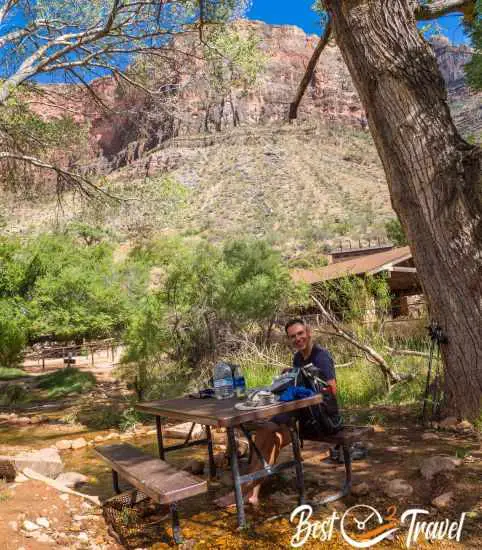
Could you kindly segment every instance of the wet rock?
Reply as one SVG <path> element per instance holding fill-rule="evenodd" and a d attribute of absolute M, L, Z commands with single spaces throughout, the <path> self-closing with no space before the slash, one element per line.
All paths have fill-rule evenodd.
<path fill-rule="evenodd" d="M 120 434 L 120 440 L 122 441 L 126 440 L 131 439 L 132 435 L 131 433 L 122 433 L 124 434 Z"/>
<path fill-rule="evenodd" d="M 99 442 L 103 442 L 105 439 L 105 437 L 101 435 L 99 435 L 94 438 L 94 442 L 99 443 Z"/>
<path fill-rule="evenodd" d="M 35 520 L 35 523 L 41 527 L 48 529 L 50 527 L 50 523 L 48 519 L 44 517 L 40 517 Z"/>
<path fill-rule="evenodd" d="M 69 488 L 75 488 L 84 484 L 88 482 L 88 477 L 82 474 L 74 472 L 66 472 L 59 475 L 56 479 L 56 481 Z"/>
<path fill-rule="evenodd" d="M 25 520 L 22 525 L 22 529 L 23 529 L 28 532 L 31 532 L 40 529 L 40 526 L 33 522 L 29 520 Z"/>
<path fill-rule="evenodd" d="M 432 500 L 431 504 L 438 509 L 444 509 L 450 507 L 452 503 L 453 499 L 453 493 L 451 492 L 447 492 L 440 495 Z"/>
<path fill-rule="evenodd" d="M 427 480 L 431 480 L 434 476 L 440 472 L 451 471 L 461 464 L 461 460 L 450 457 L 444 456 L 433 456 L 426 459 L 422 462 L 420 469 L 422 476 Z"/>
<path fill-rule="evenodd" d="M 60 440 L 55 443 L 55 447 L 59 450 L 68 450 L 72 448 L 72 441 L 70 440 Z"/>
<path fill-rule="evenodd" d="M 116 433 L 118 432 L 113 432 L 108 434 L 104 437 L 104 439 L 105 441 L 114 439 L 118 439 L 120 434 Z"/>
<path fill-rule="evenodd" d="M 75 450 L 81 449 L 86 447 L 87 445 L 87 441 L 83 438 L 78 438 L 72 441 L 72 449 Z"/>
<path fill-rule="evenodd" d="M 458 419 L 455 417 L 448 417 L 444 419 L 439 423 L 439 427 L 442 429 L 454 429 L 458 423 Z"/>
<path fill-rule="evenodd" d="M 474 430 L 474 425 L 469 422 L 470 421 L 464 420 L 462 421 L 456 425 L 456 430 L 460 432 L 473 432 Z"/>
<path fill-rule="evenodd" d="M 436 440 L 440 439 L 438 435 L 432 432 L 427 432 L 423 434 L 422 435 L 421 439 L 425 441 L 432 440 Z"/>
<path fill-rule="evenodd" d="M 12 464 L 17 472 L 21 472 L 26 468 L 30 468 L 36 472 L 48 477 L 54 478 L 62 472 L 63 464 L 56 448 L 46 448 L 35 452 L 25 453 L 12 457 L 0 456 L 0 463 L 7 462 Z"/>
<path fill-rule="evenodd" d="M 387 484 L 384 490 L 385 494 L 391 498 L 410 496 L 413 492 L 413 487 L 406 481 L 402 479 L 394 479 Z"/>
<path fill-rule="evenodd" d="M 373 429 L 374 433 L 384 433 L 386 431 L 384 427 L 379 425 L 373 425 Z"/>
<path fill-rule="evenodd" d="M 353 495 L 358 496 L 363 496 L 367 495 L 370 491 L 369 485 L 365 482 L 356 485 L 352 487 L 351 492 Z"/>
<path fill-rule="evenodd" d="M 185 439 L 189 433 L 191 429 L 192 423 L 188 422 L 168 427 L 163 430 L 164 435 L 168 438 L 179 439 Z M 202 426 L 198 424 L 196 424 L 193 429 L 191 435 L 191 440 L 198 440 L 203 438 L 205 434 L 204 430 Z"/>
<path fill-rule="evenodd" d="M 187 464 L 184 469 L 191 472 L 191 473 L 195 475 L 199 475 L 203 474 L 205 465 L 205 462 L 201 460 L 193 459 L 187 463 Z"/>
<path fill-rule="evenodd" d="M 157 433 L 156 429 L 151 429 L 146 432 L 146 435 L 156 435 Z"/>

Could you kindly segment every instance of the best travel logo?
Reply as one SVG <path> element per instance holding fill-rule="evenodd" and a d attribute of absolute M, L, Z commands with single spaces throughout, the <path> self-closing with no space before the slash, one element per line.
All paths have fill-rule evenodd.
<path fill-rule="evenodd" d="M 404 511 L 398 520 L 396 506 L 390 506 L 384 516 L 374 507 L 367 505 L 357 505 L 347 509 L 342 516 L 335 511 L 327 518 L 321 521 L 312 520 L 313 510 L 309 504 L 299 505 L 291 514 L 290 521 L 296 524 L 296 530 L 291 540 L 291 546 L 297 548 L 302 546 L 311 539 L 323 542 L 331 540 L 337 523 L 343 539 L 353 547 L 361 549 L 370 547 L 392 536 L 403 528 L 407 528 L 406 548 L 410 547 L 423 539 L 430 541 L 449 539 L 460 541 L 466 513 L 462 513 L 458 520 L 447 520 L 429 521 L 429 511 L 421 508 L 414 508 Z"/>

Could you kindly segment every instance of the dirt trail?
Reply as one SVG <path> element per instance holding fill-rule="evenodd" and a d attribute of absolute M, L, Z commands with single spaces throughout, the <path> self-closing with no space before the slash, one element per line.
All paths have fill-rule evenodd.
<path fill-rule="evenodd" d="M 313 519 L 328 519 L 335 510 L 341 516 L 348 509 L 356 505 L 371 505 L 384 514 L 390 506 L 395 506 L 398 520 L 403 511 L 412 508 L 423 508 L 429 512 L 430 521 L 455 520 L 466 512 L 461 542 L 445 541 L 433 543 L 431 548 L 456 549 L 482 549 L 482 451 L 477 434 L 422 429 L 417 423 L 412 410 L 402 407 L 374 407 L 370 409 L 346 411 L 352 422 L 362 425 L 368 417 L 377 418 L 376 432 L 367 443 L 369 456 L 354 463 L 354 487 L 365 481 L 368 488 L 364 496 L 351 495 L 338 502 L 314 511 Z M 87 511 L 77 497 L 70 497 L 68 502 L 62 500 L 58 492 L 35 482 L 29 481 L 15 486 L 0 487 L 0 548 L 33 550 L 56 547 L 68 548 L 117 549 L 117 544 L 108 534 L 107 527 L 99 511 Z M 297 501 L 293 472 L 287 471 L 281 476 L 271 479 L 263 486 L 261 507 L 255 510 L 248 507 L 247 513 L 249 528 L 241 534 L 236 527 L 236 514 L 232 511 L 218 511 L 213 504 L 213 499 L 231 489 L 230 471 L 224 468 L 216 482 L 210 484 L 210 493 L 181 503 L 180 510 L 184 536 L 189 542 L 186 548 L 276 549 L 289 547 L 295 528 L 289 521 L 290 512 L 296 507 Z M 60 424 L 58 413 L 47 412 L 50 423 L 20 427 L 0 428 L 0 453 L 50 446 L 60 439 L 84 438 L 89 441 L 108 432 L 88 430 L 85 426 Z M 315 500 L 338 489 L 343 479 L 343 466 L 325 460 L 327 447 L 320 444 L 306 443 L 303 450 L 307 498 Z M 89 482 L 81 490 L 105 499 L 112 495 L 109 470 L 96 456 L 91 445 L 81 450 L 62 452 L 66 471 L 78 471 L 88 476 Z M 164 510 L 158 508 L 131 525 L 126 548 L 171 548 L 170 524 Z M 125 389 L 112 378 L 112 368 L 107 365 L 91 370 L 98 378 L 97 387 L 83 400 L 97 409 L 119 397 Z M 460 457 L 462 463 L 451 471 L 438 474 L 429 482 L 420 475 L 420 467 L 424 460 L 434 456 Z M 55 542 L 45 543 L 23 533 L 21 527 L 25 518 L 33 521 L 39 517 L 48 517 L 52 529 L 39 530 Z M 310 540 L 302 548 L 352 548 L 342 539 L 338 523 L 329 542 Z M 198 447 L 169 454 L 169 460 L 181 467 L 191 458 L 205 460 L 205 448 Z M 120 436 L 152 453 L 156 451 L 155 434 L 133 433 Z M 387 486 L 395 479 L 403 479 L 413 490 L 409 496 L 387 496 Z M 449 491 L 453 493 L 453 501 L 447 509 L 436 509 L 432 503 L 434 498 Z M 381 543 L 384 548 L 405 548 L 406 528 L 394 540 Z M 284 449 L 283 458 L 289 457 L 289 449 Z M 224 447 L 218 443 L 217 451 L 223 453 Z"/>

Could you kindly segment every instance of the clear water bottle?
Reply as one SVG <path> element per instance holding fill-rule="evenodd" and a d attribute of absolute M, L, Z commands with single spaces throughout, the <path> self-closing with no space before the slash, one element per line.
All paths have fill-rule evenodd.
<path fill-rule="evenodd" d="M 222 361 L 215 366 L 214 370 L 213 377 L 215 396 L 218 399 L 226 399 L 231 397 L 234 395 L 233 386 L 233 379 L 231 367 L 227 364 Z"/>
<path fill-rule="evenodd" d="M 233 378 L 234 392 L 237 397 L 244 397 L 246 394 L 246 386 L 245 379 L 242 372 L 240 367 L 237 365 L 233 365 Z"/>

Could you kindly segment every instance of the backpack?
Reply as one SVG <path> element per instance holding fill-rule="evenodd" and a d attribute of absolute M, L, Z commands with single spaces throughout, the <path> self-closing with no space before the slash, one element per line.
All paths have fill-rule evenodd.
<path fill-rule="evenodd" d="M 336 398 L 332 393 L 331 389 L 319 375 L 319 369 L 311 363 L 300 368 L 296 378 L 295 385 L 303 386 L 323 395 L 323 401 L 319 404 L 302 409 L 298 413 L 300 437 L 307 440 L 317 440 L 324 435 L 332 435 L 343 429 L 343 419 L 339 414 Z"/>

